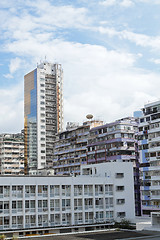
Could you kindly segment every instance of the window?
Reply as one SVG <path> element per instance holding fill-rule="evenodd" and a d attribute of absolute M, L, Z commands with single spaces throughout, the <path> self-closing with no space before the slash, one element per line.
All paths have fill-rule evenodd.
<path fill-rule="evenodd" d="M 116 178 L 123 178 L 124 177 L 124 173 L 116 173 Z"/>
<path fill-rule="evenodd" d="M 113 195 L 113 185 L 105 185 L 105 194 L 109 195 L 107 194 L 112 195 Z"/>
<path fill-rule="evenodd" d="M 116 186 L 116 190 L 119 191 L 123 191 L 124 190 L 124 186 Z"/>
<path fill-rule="evenodd" d="M 126 214 L 124 213 L 126 212 L 117 212 L 117 217 L 124 218 Z"/>
<path fill-rule="evenodd" d="M 29 208 L 29 200 L 26 200 L 25 203 L 25 208 Z"/>
<path fill-rule="evenodd" d="M 3 194 L 3 186 L 0 186 L 0 194 Z"/>
<path fill-rule="evenodd" d="M 22 209 L 22 201 L 18 201 L 17 204 L 19 209 Z"/>
<path fill-rule="evenodd" d="M 54 199 L 51 199 L 50 202 L 50 209 L 51 211 L 54 210 Z"/>
<path fill-rule="evenodd" d="M 12 209 L 16 209 L 16 201 L 12 201 Z"/>
<path fill-rule="evenodd" d="M 144 118 L 142 118 L 141 120 L 140 118 L 140 123 L 144 122 Z"/>
<path fill-rule="evenodd" d="M 33 184 L 33 187 L 31 184 L 30 189 L 30 193 L 35 193 L 36 188 Z"/>
<path fill-rule="evenodd" d="M 117 199 L 117 204 L 120 205 L 125 203 L 125 199 Z"/>
<path fill-rule="evenodd" d="M 8 217 L 4 217 L 4 225 L 9 225 L 9 217 L 7 216 Z"/>
<path fill-rule="evenodd" d="M 30 203 L 30 208 L 35 208 L 35 200 L 31 200 Z"/>
<path fill-rule="evenodd" d="M 9 201 L 5 201 L 4 204 L 4 209 L 9 209 Z"/>
<path fill-rule="evenodd" d="M 16 216 L 12 216 L 12 224 L 16 224 Z"/>
<path fill-rule="evenodd" d="M 38 200 L 38 208 L 42 208 L 42 200 Z"/>
<path fill-rule="evenodd" d="M 64 211 L 68 209 L 70 209 L 71 203 L 70 204 L 70 199 L 62 199 L 62 211 Z"/>
<path fill-rule="evenodd" d="M 146 121 L 150 121 L 150 117 L 146 117 Z"/>

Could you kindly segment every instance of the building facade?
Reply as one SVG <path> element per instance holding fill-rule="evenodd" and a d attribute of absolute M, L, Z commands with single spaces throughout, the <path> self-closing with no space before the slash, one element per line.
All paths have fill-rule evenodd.
<path fill-rule="evenodd" d="M 63 127 L 63 72 L 62 68 L 60 64 L 53 64 L 45 62 L 37 66 L 37 68 L 24 76 L 24 117 L 25 149 L 25 174 L 29 173 L 32 174 L 37 174 L 37 170 L 46 167 L 52 166 L 53 152 L 53 143 L 55 139 L 55 135 L 58 131 L 62 131 Z"/>
<path fill-rule="evenodd" d="M 17 133 L 19 134 L 0 134 L 0 174 L 3 175 L 23 175 L 24 173 L 24 135 L 21 133 Z"/>
<path fill-rule="evenodd" d="M 56 139 L 54 145 L 54 149 L 53 168 L 54 170 L 56 175 L 70 174 L 74 174 L 75 175 L 80 174 L 80 166 L 84 164 L 87 164 L 86 158 L 86 154 L 87 144 L 89 134 L 89 130 L 93 127 L 104 124 L 102 123 L 104 122 L 95 120 L 90 120 L 92 121 L 88 121 L 84 122 L 82 126 L 77 126 L 77 124 L 71 124 L 71 123 L 67 125 L 67 130 L 57 134 Z"/>
<path fill-rule="evenodd" d="M 139 123 L 139 135 L 138 137 L 139 141 L 140 163 L 140 170 L 141 188 L 142 210 L 142 215 L 151 215 L 151 212 L 160 211 L 160 154 L 160 100 L 155 102 L 146 104 L 143 109 L 143 117 L 140 118 Z"/>
<path fill-rule="evenodd" d="M 134 178 L 135 200 L 135 212 L 137 216 L 141 215 L 140 189 L 139 172 L 139 164 L 138 145 L 137 136 L 138 128 L 138 124 L 134 117 L 121 119 L 109 124 L 102 125 L 102 123 L 97 126 L 92 127 L 88 124 L 63 132 L 57 135 L 54 150 L 54 166 L 55 174 L 59 175 L 66 174 L 80 174 L 80 166 L 86 164 L 92 164 L 108 162 L 132 162 L 134 170 Z"/>
<path fill-rule="evenodd" d="M 138 124 L 133 117 L 127 117 L 129 118 L 124 118 L 111 123 L 107 124 L 94 128 L 90 129 L 90 134 L 88 139 L 87 152 L 87 164 L 91 164 L 107 162 L 132 162 L 134 170 L 134 178 L 135 200 L 135 212 L 137 216 L 141 215 L 140 193 L 139 170 L 138 142 L 137 140 Z"/>
<path fill-rule="evenodd" d="M 9 231 L 16 231 L 23 232 L 24 236 L 27 231 L 34 231 L 35 234 L 43 231 L 43 228 L 48 229 L 48 232 L 54 232 L 53 229 L 59 226 L 66 226 L 79 228 L 78 226 L 89 224 L 109 223 L 123 219 L 133 220 L 135 216 L 134 209 L 134 197 L 133 168 L 131 163 L 105 163 L 101 164 L 82 166 L 81 175 L 76 177 L 70 176 L 50 176 L 46 177 L 38 176 L 30 176 L 16 177 L 0 176 L 0 231 Z"/>

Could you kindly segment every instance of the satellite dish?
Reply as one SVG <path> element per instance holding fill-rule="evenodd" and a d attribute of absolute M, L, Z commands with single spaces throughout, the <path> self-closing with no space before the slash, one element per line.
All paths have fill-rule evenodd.
<path fill-rule="evenodd" d="M 86 116 L 87 119 L 92 119 L 93 117 L 93 115 L 91 114 L 89 114 L 87 115 Z"/>

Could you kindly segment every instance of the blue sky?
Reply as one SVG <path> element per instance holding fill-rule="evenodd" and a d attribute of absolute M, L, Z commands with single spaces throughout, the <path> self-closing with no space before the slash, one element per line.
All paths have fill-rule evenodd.
<path fill-rule="evenodd" d="M 65 123 L 68 121 L 74 121 L 82 123 L 88 113 L 92 113 L 96 119 L 100 119 L 109 122 L 127 116 L 131 116 L 133 111 L 140 110 L 146 102 L 159 100 L 160 94 L 160 30 L 159 26 L 160 20 L 160 0 L 64 0 L 25 0 L 6 0 L 0 3 L 0 93 L 1 97 L 0 106 L 0 132 L 15 132 L 20 131 L 23 127 L 23 78 L 26 73 L 36 68 L 37 63 L 44 60 L 46 55 L 48 62 L 57 62 L 62 64 L 64 71 L 64 115 Z"/>

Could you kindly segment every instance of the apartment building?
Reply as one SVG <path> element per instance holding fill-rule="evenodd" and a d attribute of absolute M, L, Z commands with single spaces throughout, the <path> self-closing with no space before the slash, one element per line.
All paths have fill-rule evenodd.
<path fill-rule="evenodd" d="M 151 212 L 160 211 L 160 154 L 160 101 L 150 103 L 146 104 L 143 109 L 143 115 L 139 121 L 139 134 L 138 138 L 139 140 L 138 145 L 139 143 L 140 161 L 140 169 L 141 189 L 142 211 L 142 215 L 151 215 Z"/>
<path fill-rule="evenodd" d="M 0 134 L 0 173 L 1 175 L 5 174 L 10 175 L 23 175 L 24 173 L 24 135 L 21 133 L 17 133 L 19 134 Z"/>
<path fill-rule="evenodd" d="M 88 139 L 87 152 L 87 164 L 91 164 L 107 162 L 132 162 L 134 170 L 134 178 L 135 200 L 135 212 L 137 216 L 141 215 L 140 193 L 139 170 L 138 144 L 136 137 L 138 129 L 138 124 L 135 119 L 136 118 L 131 117 L 127 117 L 105 125 L 99 126 L 90 130 L 90 134 Z"/>
<path fill-rule="evenodd" d="M 103 124 L 103 121 L 95 120 L 92 120 L 84 122 L 82 126 L 78 126 L 78 125 L 74 123 L 75 124 L 68 123 L 67 126 L 67 130 L 59 133 L 58 135 L 57 133 L 56 140 L 54 146 L 53 168 L 55 172 L 56 175 L 67 174 L 73 174 L 75 175 L 80 174 L 80 166 L 87 163 L 86 158 L 86 150 L 89 133 L 90 129 L 93 127 L 95 127 Z"/>
<path fill-rule="evenodd" d="M 115 220 L 119 221 L 123 219 L 133 220 L 135 216 L 134 209 L 134 193 L 133 170 L 132 163 L 122 163 L 106 163 L 82 166 L 81 175 L 76 177 L 70 176 L 49 176 L 45 177 L 41 176 L 0 176 L 0 230 L 1 234 L 5 229 L 5 235 L 17 234 L 17 236 L 22 236 L 28 234 L 33 234 L 54 233 L 61 230 L 55 230 L 59 228 L 69 227 L 69 231 L 81 229 L 88 225 L 95 227 L 101 223 L 104 225 L 109 224 Z"/>
<path fill-rule="evenodd" d="M 53 152 L 53 146 L 55 138 L 55 134 L 63 129 L 63 72 L 62 68 L 60 64 L 55 64 L 44 62 L 37 66 L 37 68 L 24 76 L 24 112 L 25 120 L 24 124 L 25 144 L 25 174 L 37 174 L 37 170 L 43 168 L 52 166 Z"/>

